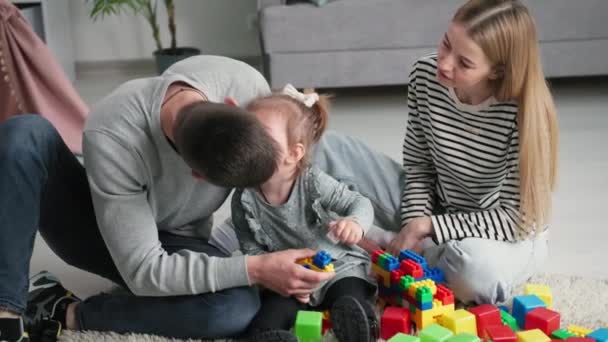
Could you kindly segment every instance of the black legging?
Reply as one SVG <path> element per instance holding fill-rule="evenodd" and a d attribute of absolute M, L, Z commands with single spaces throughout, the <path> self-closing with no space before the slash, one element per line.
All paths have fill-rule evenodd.
<path fill-rule="evenodd" d="M 374 313 L 372 307 L 367 303 L 373 294 L 374 290 L 373 286 L 366 281 L 362 279 L 354 277 L 346 277 L 338 281 L 329 288 L 326 293 L 323 302 L 319 305 L 315 307 L 301 303 L 292 297 L 284 297 L 272 291 L 267 290 L 262 293 L 262 304 L 261 308 L 250 324 L 249 329 L 250 334 L 262 331 L 271 330 L 288 330 L 294 325 L 296 316 L 299 310 L 309 310 L 322 311 L 330 309 L 335 302 L 340 298 L 346 296 L 351 296 L 361 303 L 366 312 L 369 317 L 373 317 Z"/>

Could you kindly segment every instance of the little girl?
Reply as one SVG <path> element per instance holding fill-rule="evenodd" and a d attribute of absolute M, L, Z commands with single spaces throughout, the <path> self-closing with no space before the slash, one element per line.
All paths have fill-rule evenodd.
<path fill-rule="evenodd" d="M 551 196 L 557 181 L 558 129 L 554 103 L 543 74 L 535 25 L 533 19 L 525 6 L 518 0 L 470 0 L 457 11 L 435 54 L 421 58 L 416 62 L 410 76 L 408 99 L 409 112 L 407 130 L 403 148 L 403 164 L 406 177 L 401 207 L 402 229 L 387 249 L 393 253 L 406 249 L 422 247 L 421 240 L 430 236 L 438 246 L 426 246 L 424 253 L 430 263 L 442 269 L 450 286 L 463 302 L 494 303 L 506 300 L 511 289 L 518 286 L 539 270 L 547 255 L 547 237 L 545 232 L 551 211 Z"/>
<path fill-rule="evenodd" d="M 288 331 L 294 324 L 297 311 L 311 309 L 319 311 L 330 309 L 332 329 L 340 341 L 367 342 L 377 335 L 376 329 L 377 325 L 373 309 L 368 301 L 375 292 L 375 281 L 369 278 L 369 256 L 356 245 L 372 225 L 374 213 L 370 201 L 308 163 L 311 146 L 320 139 L 326 127 L 328 112 L 328 98 L 317 94 L 303 94 L 288 84 L 281 94 L 272 95 L 252 101 L 246 108 L 258 117 L 275 140 L 278 153 L 276 170 L 270 179 L 257 187 L 237 190 L 232 198 L 232 216 L 242 252 L 251 255 L 293 248 L 309 248 L 328 251 L 334 259 L 335 277 L 315 290 L 312 294 L 303 293 L 291 298 L 286 298 L 269 290 L 262 291 L 262 307 L 248 329 L 252 341 L 298 341 Z"/>

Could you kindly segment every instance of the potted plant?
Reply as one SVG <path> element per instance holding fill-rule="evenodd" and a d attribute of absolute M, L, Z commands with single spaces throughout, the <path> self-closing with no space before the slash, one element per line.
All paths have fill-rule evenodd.
<path fill-rule="evenodd" d="M 113 15 L 121 13 L 124 10 L 130 10 L 134 13 L 143 15 L 147 22 L 149 23 L 156 46 L 156 51 L 154 52 L 158 73 L 160 74 L 172 64 L 188 57 L 200 54 L 200 50 L 192 47 L 177 47 L 176 38 L 175 7 L 174 0 L 162 0 L 167 11 L 168 23 L 168 27 L 171 38 L 171 44 L 169 48 L 164 48 L 160 38 L 160 31 L 157 18 L 158 4 L 158 0 L 90 0 L 94 3 L 89 16 L 94 20 L 107 15 Z"/>

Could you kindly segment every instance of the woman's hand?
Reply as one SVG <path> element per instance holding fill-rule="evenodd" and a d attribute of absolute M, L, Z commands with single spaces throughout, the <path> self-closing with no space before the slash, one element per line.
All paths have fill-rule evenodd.
<path fill-rule="evenodd" d="M 425 217 L 418 217 L 409 222 L 391 242 L 386 250 L 393 255 L 398 256 L 401 250 L 408 249 L 414 250 L 414 252 L 420 253 L 422 240 L 431 234 L 433 230 L 431 217 L 423 216 Z"/>

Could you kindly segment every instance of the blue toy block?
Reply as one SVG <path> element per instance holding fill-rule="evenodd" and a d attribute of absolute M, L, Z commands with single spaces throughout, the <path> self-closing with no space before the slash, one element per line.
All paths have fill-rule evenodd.
<path fill-rule="evenodd" d="M 441 283 L 445 283 L 445 278 L 443 272 L 438 268 L 429 268 L 424 270 L 424 277 L 433 280 L 436 284 Z"/>
<path fill-rule="evenodd" d="M 524 295 L 522 296 L 518 296 L 513 298 L 512 316 L 515 318 L 518 325 L 521 328 L 525 327 L 525 320 L 526 314 L 534 309 L 542 307 L 542 308 L 546 308 L 546 304 L 540 298 L 535 295 Z"/>
<path fill-rule="evenodd" d="M 389 272 L 400 268 L 400 263 L 399 261 L 396 257 L 392 256 L 391 256 L 387 258 L 386 257 L 385 262 L 386 264 L 381 266 L 386 270 L 389 271 Z"/>
<path fill-rule="evenodd" d="M 410 250 L 402 250 L 400 253 L 399 257 L 399 261 L 402 261 L 410 259 L 420 264 L 423 269 L 423 270 L 427 270 L 427 263 L 425 259 L 425 258 L 414 252 Z"/>
<path fill-rule="evenodd" d="M 416 305 L 416 307 L 422 311 L 431 310 L 433 307 L 433 302 L 431 301 L 432 302 L 427 302 L 421 303 L 417 302 Z"/>
<path fill-rule="evenodd" d="M 510 311 L 508 307 L 504 305 L 500 306 L 498 306 L 499 309 L 505 312 L 510 313 Z"/>
<path fill-rule="evenodd" d="M 311 269 L 311 266 L 307 264 L 306 264 L 302 265 L 302 266 L 307 269 Z"/>
<path fill-rule="evenodd" d="M 594 331 L 586 336 L 587 338 L 591 338 L 596 340 L 596 342 L 608 342 L 608 329 L 606 328 L 601 328 Z"/>
<path fill-rule="evenodd" d="M 313 258 L 313 264 L 317 267 L 321 269 L 323 269 L 329 264 L 330 264 L 332 259 L 330 254 L 323 250 L 317 252 Z"/>

